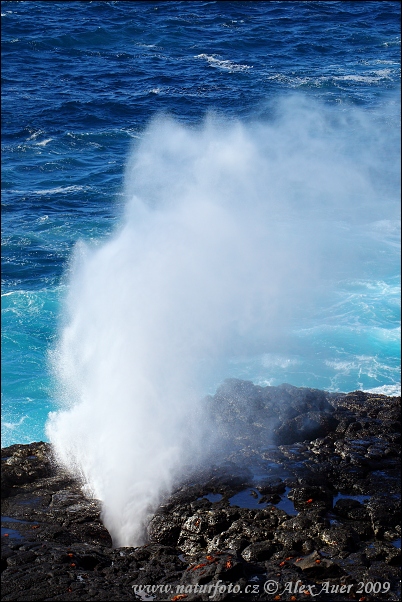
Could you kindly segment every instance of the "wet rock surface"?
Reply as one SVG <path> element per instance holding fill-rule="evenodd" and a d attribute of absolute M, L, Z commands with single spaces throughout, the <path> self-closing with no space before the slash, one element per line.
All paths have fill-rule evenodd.
<path fill-rule="evenodd" d="M 160 505 L 148 526 L 148 544 L 137 548 L 114 548 L 109 534 L 102 524 L 100 502 L 85 498 L 78 483 L 53 463 L 49 444 L 14 445 L 2 450 L 2 600 L 304 600 L 400 600 L 400 398 L 356 392 L 345 395 L 292 387 L 262 387 L 231 379 L 223 384 L 214 396 L 205 400 L 221 435 L 222 445 L 217 464 L 178 488 Z"/>

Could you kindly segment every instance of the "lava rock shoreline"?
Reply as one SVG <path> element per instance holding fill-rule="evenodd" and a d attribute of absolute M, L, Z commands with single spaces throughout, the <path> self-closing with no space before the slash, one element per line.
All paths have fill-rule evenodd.
<path fill-rule="evenodd" d="M 222 442 L 222 450 L 230 449 L 226 456 L 217 454 L 217 464 L 180 485 L 156 511 L 148 526 L 148 544 L 138 547 L 113 548 L 111 538 L 100 519 L 101 503 L 84 497 L 80 484 L 54 462 L 50 445 L 42 442 L 2 448 L 2 601 L 65 600 L 287 600 L 399 600 L 401 595 L 400 576 L 401 550 L 400 513 L 400 447 L 401 413 L 400 398 L 359 392 L 337 394 L 286 385 L 278 387 L 258 387 L 249 382 L 229 378 L 206 402 Z M 224 445 L 226 439 L 231 441 L 230 448 Z"/>

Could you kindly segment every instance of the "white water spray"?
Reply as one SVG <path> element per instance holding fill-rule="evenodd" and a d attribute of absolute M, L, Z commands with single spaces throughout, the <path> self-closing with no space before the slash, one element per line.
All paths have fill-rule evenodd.
<path fill-rule="evenodd" d="M 133 151 L 126 170 L 126 212 L 122 226 L 103 246 L 93 249 L 79 243 L 72 262 L 65 320 L 54 357 L 63 410 L 50 416 L 47 432 L 61 462 L 82 478 L 95 497 L 103 500 L 103 519 L 117 545 L 141 545 L 145 524 L 164 494 L 168 494 L 179 478 L 184 465 L 200 466 L 215 437 L 199 403 L 210 385 L 215 366 L 230 355 L 275 351 L 282 343 L 289 324 L 319 305 L 325 281 L 355 270 L 360 275 L 369 254 L 361 261 L 362 238 L 358 229 L 362 224 L 394 217 L 389 179 L 382 178 L 383 128 L 356 110 L 343 112 L 310 105 L 298 98 L 287 100 L 276 107 L 276 117 L 269 122 L 244 124 L 209 116 L 201 126 L 190 128 L 163 116 L 152 121 Z"/>

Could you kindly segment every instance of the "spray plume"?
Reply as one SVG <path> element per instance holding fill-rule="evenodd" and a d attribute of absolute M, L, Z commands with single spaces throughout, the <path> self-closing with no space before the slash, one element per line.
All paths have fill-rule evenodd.
<path fill-rule="evenodd" d="M 389 138 L 378 115 L 370 117 L 355 109 L 343 111 L 321 107 L 298 97 L 282 100 L 265 122 L 247 124 L 210 115 L 197 127 L 185 126 L 166 116 L 154 118 L 132 151 L 125 175 L 126 210 L 122 225 L 107 242 L 96 248 L 78 243 L 71 263 L 64 321 L 54 359 L 62 410 L 51 415 L 46 429 L 60 461 L 83 480 L 89 492 L 103 501 L 103 519 L 117 546 L 142 544 L 145 524 L 163 496 L 172 490 L 186 465 L 196 467 L 207 461 L 207 448 L 213 446 L 215 436 L 199 401 L 213 382 L 214 369 L 229 355 L 272 351 L 282 340 L 290 324 L 319 304 L 330 273 L 332 279 L 362 269 L 360 228 L 372 221 L 393 219 L 393 178 L 384 178 L 382 167 Z"/>

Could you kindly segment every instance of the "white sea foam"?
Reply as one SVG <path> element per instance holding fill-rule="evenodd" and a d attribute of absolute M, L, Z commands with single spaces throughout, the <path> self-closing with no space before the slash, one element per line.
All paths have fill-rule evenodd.
<path fill-rule="evenodd" d="M 238 64 L 233 62 L 229 60 L 224 60 L 216 58 L 216 55 L 199 54 L 193 58 L 198 58 L 205 59 L 210 65 L 212 67 L 218 68 L 229 72 L 233 72 L 246 71 L 254 67 L 244 64 Z"/>
<path fill-rule="evenodd" d="M 384 360 L 380 361 L 378 357 L 365 355 L 357 355 L 352 357 L 348 356 L 343 359 L 324 360 L 324 364 L 328 367 L 334 370 L 335 374 L 331 378 L 331 385 L 330 390 L 339 390 L 339 383 L 345 380 L 348 376 L 352 377 L 351 383 L 354 383 L 354 388 L 356 388 L 356 383 L 359 383 L 359 388 L 368 390 L 367 383 L 364 387 L 360 380 L 364 380 L 366 383 L 370 380 L 378 383 L 388 381 L 387 387 L 396 387 L 400 378 L 400 370 L 398 366 L 386 363 Z"/>
<path fill-rule="evenodd" d="M 370 84 L 374 84 L 385 81 L 383 79 L 392 79 L 394 72 L 390 69 L 377 69 L 364 74 L 360 73 L 356 73 L 337 75 L 335 74 L 322 76 L 296 76 L 292 77 L 282 73 L 269 74 L 266 79 L 282 82 L 295 88 L 306 85 L 315 86 L 321 86 L 328 83 L 335 82 L 356 82 Z"/>
<path fill-rule="evenodd" d="M 45 146 L 54 139 L 50 138 L 47 138 L 49 139 L 46 139 L 42 141 L 36 143 L 36 146 Z"/>
<path fill-rule="evenodd" d="M 58 186 L 54 188 L 34 190 L 12 189 L 8 192 L 24 195 L 29 194 L 46 195 L 63 194 L 73 192 L 79 192 L 91 189 L 91 187 L 86 185 L 71 185 L 69 186 Z"/>
<path fill-rule="evenodd" d="M 380 394 L 390 396 L 400 396 L 401 394 L 401 384 L 399 383 L 400 384 L 390 385 L 385 385 L 368 389 L 366 389 L 366 392 Z"/>
<path fill-rule="evenodd" d="M 170 491 L 186 466 L 206 463 L 215 433 L 199 401 L 210 385 L 210 374 L 222 358 L 265 355 L 267 363 L 286 366 L 291 355 L 284 347 L 289 328 L 302 317 L 313 317 L 341 278 L 367 278 L 367 256 L 360 256 L 364 231 L 357 236 L 353 228 L 363 221 L 392 220 L 400 209 L 394 195 L 399 184 L 388 182 L 387 197 L 379 194 L 380 177 L 370 178 L 373 163 L 381 175 L 386 160 L 383 150 L 390 137 L 382 122 L 351 107 L 342 112 L 295 97 L 270 108 L 271 121 L 245 124 L 209 115 L 200 127 L 187 127 L 163 116 L 155 119 L 135 144 L 127 166 L 125 189 L 127 204 L 123 223 L 111 238 L 96 249 L 79 243 L 71 263 L 68 294 L 59 340 L 52 359 L 59 386 L 57 393 L 63 409 L 51 415 L 47 431 L 61 462 L 82 477 L 88 489 L 103 501 L 103 518 L 117 545 L 137 545 L 143 541 L 144 525 L 164 495 Z M 381 259 L 373 242 L 371 250 L 381 272 Z"/>
<path fill-rule="evenodd" d="M 380 81 L 384 79 L 390 79 L 391 71 L 390 69 L 381 69 L 383 70 L 378 70 L 368 74 L 363 75 L 361 74 L 353 74 L 338 76 L 334 76 L 332 79 L 335 81 L 350 81 L 367 83 L 371 83 Z"/>
<path fill-rule="evenodd" d="M 363 366 L 370 366 L 375 359 L 370 356 L 357 356 L 353 358 L 346 360 L 325 360 L 324 362 L 326 366 L 333 368 L 337 371 L 341 372 L 344 374 L 348 374 L 352 371 L 360 370 L 360 374 Z"/>
<path fill-rule="evenodd" d="M 34 194 L 43 195 L 50 195 L 64 193 L 74 192 L 78 192 L 90 189 L 90 186 L 82 185 L 72 185 L 70 186 L 60 186 L 53 188 L 47 189 L 43 189 L 32 191 Z"/>
<path fill-rule="evenodd" d="M 49 215 L 45 215 L 38 218 L 36 219 L 37 223 L 41 224 L 46 222 L 49 221 Z"/>
<path fill-rule="evenodd" d="M 6 422 L 8 421 L 2 422 L 2 424 L 3 426 L 8 429 L 13 430 L 22 425 L 23 423 L 28 417 L 29 416 L 25 415 L 21 417 L 19 421 L 15 422 Z"/>

